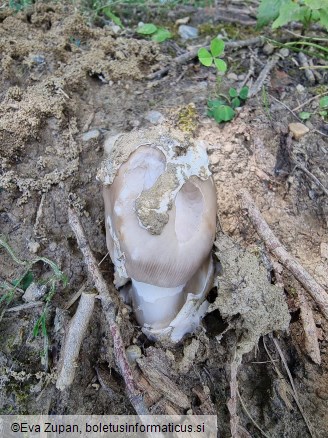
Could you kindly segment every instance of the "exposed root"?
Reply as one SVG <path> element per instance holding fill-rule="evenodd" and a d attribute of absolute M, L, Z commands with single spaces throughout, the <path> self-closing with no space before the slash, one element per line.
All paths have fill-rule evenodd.
<path fill-rule="evenodd" d="M 253 225 L 259 235 L 263 240 L 269 251 L 271 251 L 279 260 L 295 277 L 305 288 L 318 305 L 322 313 L 328 321 L 328 294 L 321 285 L 317 283 L 314 279 L 286 250 L 275 236 L 255 205 L 250 195 L 246 189 L 242 189 L 240 193 L 242 208 L 246 209 Z"/>
<path fill-rule="evenodd" d="M 111 334 L 113 339 L 114 353 L 116 361 L 126 385 L 128 396 L 135 410 L 138 415 L 149 415 L 149 412 L 144 402 L 142 394 L 140 393 L 134 380 L 131 368 L 126 356 L 124 344 L 121 335 L 119 327 L 115 321 L 116 313 L 116 309 L 110 294 L 108 286 L 103 277 L 97 265 L 97 262 L 91 250 L 78 216 L 72 208 L 68 208 L 68 212 L 70 225 L 76 237 L 78 245 L 84 257 L 85 263 L 92 281 L 99 293 L 100 300 L 101 300 L 104 313 Z"/>

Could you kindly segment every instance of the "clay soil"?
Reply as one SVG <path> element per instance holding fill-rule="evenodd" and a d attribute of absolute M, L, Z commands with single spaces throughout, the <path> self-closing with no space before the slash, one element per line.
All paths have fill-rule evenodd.
<path fill-rule="evenodd" d="M 217 192 L 220 232 L 237 244 L 241 255 L 245 250 L 255 258 L 261 272 L 272 274 L 271 283 L 277 282 L 273 270 L 280 270 L 284 286 L 279 295 L 267 308 L 257 307 L 257 313 L 250 312 L 258 302 L 249 295 L 235 314 L 230 310 L 225 314 L 220 299 L 220 281 L 224 283 L 224 273 L 209 297 L 211 308 L 198 332 L 177 345 L 165 345 L 147 340 L 134 319 L 130 308 L 116 299 L 120 310 L 117 320 L 126 346 L 139 345 L 145 361 L 160 358 L 161 370 L 189 399 L 189 410 L 178 407 L 157 390 L 149 402 L 151 412 L 166 413 L 169 404 L 176 413 L 213 414 L 218 415 L 218 436 L 230 437 L 228 408 L 230 367 L 236 347 L 248 341 L 238 372 L 239 392 L 250 415 L 270 437 L 307 437 L 310 433 L 292 395 L 288 376 L 270 336 L 272 331 L 282 350 L 292 377 L 304 415 L 312 425 L 313 437 L 328 437 L 328 325 L 312 299 L 307 300 L 313 309 L 322 364 L 315 364 L 306 350 L 298 296 L 304 289 L 267 251 L 240 205 L 239 190 L 246 187 L 273 231 L 287 249 L 324 288 L 328 289 L 328 207 L 327 196 L 311 177 L 295 166 L 295 157 L 328 188 L 327 126 L 318 115 L 311 119 L 310 131 L 299 140 L 288 140 L 288 125 L 296 120 L 289 111 L 270 96 L 293 108 L 318 93 L 296 66 L 291 55 L 280 59 L 265 83 L 266 94 L 259 93 L 249 100 L 232 122 L 220 126 L 206 116 L 206 100 L 215 87 L 215 71 L 202 68 L 195 62 L 171 68 L 167 76 L 151 81 L 146 76 L 166 64 L 185 47 L 179 39 L 159 45 L 141 38 L 128 30 L 116 34 L 110 26 L 89 25 L 81 13 L 68 6 L 46 4 L 17 13 L 3 9 L 0 16 L 1 77 L 0 82 L 0 233 L 21 261 L 41 256 L 52 259 L 68 277 L 68 286 L 58 285 L 46 315 L 47 345 L 41 333 L 34 338 L 33 329 L 43 309 L 42 305 L 10 313 L 9 308 L 23 304 L 21 289 L 17 290 L 0 323 L 0 413 L 103 414 L 134 414 L 113 356 L 112 344 L 98 302 L 80 353 L 75 379 L 71 389 L 61 392 L 55 388 L 57 366 L 65 329 L 76 308 L 77 301 L 67 310 L 65 305 L 82 286 L 92 289 L 75 237 L 68 223 L 67 206 L 70 201 L 79 212 L 93 251 L 99 263 L 107 253 L 101 188 L 95 177 L 103 154 L 104 136 L 151 126 L 146 116 L 152 109 L 172 120 L 183 114 L 196 112 L 194 135 L 206 141 Z M 241 83 L 249 68 L 249 47 L 228 53 L 227 62 L 238 70 L 236 77 L 224 76 L 221 87 L 224 91 Z M 25 270 L 1 247 L 0 282 L 13 283 Z M 239 423 L 254 437 L 262 436 L 238 402 Z M 32 268 L 34 280 L 39 283 L 50 277 L 51 269 L 39 261 Z M 261 48 L 256 48 L 255 78 L 268 60 Z M 113 268 L 107 257 L 99 266 L 108 282 L 113 282 Z M 288 330 L 279 330 L 283 324 L 275 313 L 278 307 L 290 318 Z M 246 336 L 255 314 L 258 328 L 254 336 Z M 234 291 L 237 302 L 240 283 L 236 277 Z M 217 258 L 224 246 L 218 237 Z M 317 100 L 307 107 L 316 112 Z M 265 284 L 260 292 L 265 304 Z M 203 36 L 197 43 L 205 44 Z M 264 342 L 273 360 L 267 354 Z"/>

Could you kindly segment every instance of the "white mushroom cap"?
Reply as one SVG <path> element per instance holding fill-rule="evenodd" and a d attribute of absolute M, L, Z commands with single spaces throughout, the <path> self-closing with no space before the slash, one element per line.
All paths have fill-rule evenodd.
<path fill-rule="evenodd" d="M 121 276 L 130 277 L 137 281 L 165 288 L 171 288 L 183 285 L 192 277 L 210 254 L 214 239 L 216 223 L 216 196 L 214 184 L 211 176 L 205 179 L 192 175 L 184 180 L 177 189 L 176 181 L 178 172 L 182 173 L 184 170 L 181 164 L 171 171 L 167 158 L 159 149 L 147 146 L 140 146 L 130 155 L 128 160 L 120 166 L 112 184 L 104 186 L 107 244 L 111 257 Z M 142 222 L 144 204 L 148 209 L 148 230 Z M 138 209 L 138 203 L 144 195 L 142 207 Z M 172 188 L 176 191 L 170 199 Z M 185 166 L 190 167 L 187 160 Z M 152 206 L 152 199 L 156 201 Z"/>

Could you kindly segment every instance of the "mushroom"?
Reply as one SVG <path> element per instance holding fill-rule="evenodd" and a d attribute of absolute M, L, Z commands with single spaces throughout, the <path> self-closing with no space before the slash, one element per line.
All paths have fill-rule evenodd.
<path fill-rule="evenodd" d="M 148 337 L 156 339 L 165 338 L 177 342 L 187 333 L 194 332 L 207 308 L 206 295 L 212 286 L 213 272 L 212 250 L 216 226 L 216 195 L 214 183 L 208 168 L 208 159 L 205 146 L 187 138 L 179 131 L 169 130 L 163 127 L 117 135 L 107 139 L 105 143 L 105 159 L 98 173 L 98 179 L 104 183 L 103 190 L 107 246 L 116 271 L 116 286 L 121 286 L 130 279 L 129 294 L 137 320 Z"/>

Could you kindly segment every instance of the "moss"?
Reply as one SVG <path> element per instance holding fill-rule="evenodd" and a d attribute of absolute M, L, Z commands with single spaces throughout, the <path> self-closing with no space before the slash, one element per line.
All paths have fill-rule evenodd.
<path fill-rule="evenodd" d="M 182 131 L 186 133 L 190 134 L 194 133 L 197 128 L 197 120 L 198 116 L 196 108 L 194 104 L 192 103 L 182 107 L 178 112 L 177 117 L 177 127 Z"/>
<path fill-rule="evenodd" d="M 252 26 L 240 26 L 240 24 L 234 23 L 215 24 L 211 23 L 205 23 L 198 26 L 199 34 L 202 36 L 210 36 L 214 38 L 217 34 L 221 33 L 226 33 L 229 38 L 234 39 L 244 39 L 259 35 L 262 33 Z"/>

